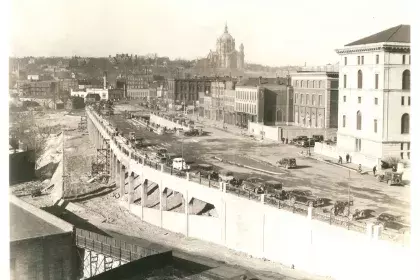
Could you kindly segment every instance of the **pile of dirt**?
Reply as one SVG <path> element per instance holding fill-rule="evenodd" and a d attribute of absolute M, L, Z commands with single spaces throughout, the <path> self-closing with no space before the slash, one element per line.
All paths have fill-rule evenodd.
<path fill-rule="evenodd" d="M 57 164 L 61 161 L 62 157 L 62 145 L 63 137 L 62 133 L 58 133 L 60 134 L 52 135 L 47 139 L 45 148 L 42 154 L 38 159 L 36 164 L 37 168 L 37 169 L 41 169 L 46 166 L 53 164 Z"/>

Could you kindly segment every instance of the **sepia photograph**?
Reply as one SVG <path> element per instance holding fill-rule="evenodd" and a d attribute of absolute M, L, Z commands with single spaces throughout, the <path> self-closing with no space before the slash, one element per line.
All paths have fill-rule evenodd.
<path fill-rule="evenodd" d="M 2 279 L 71 280 L 224 280 L 331 280 L 416 279 L 414 255 L 420 249 L 414 239 L 420 232 L 414 225 L 413 193 L 417 180 L 411 152 L 413 134 L 411 88 L 411 18 L 408 11 L 416 8 L 408 1 L 366 1 L 298 0 L 294 1 L 144 0 L 11 0 L 7 9 L 9 41 L 3 54 L 5 58 L 4 91 L 8 90 L 8 101 L 4 100 L 4 132 L 9 138 L 9 161 L 5 163 L 4 207 L 6 231 Z"/>

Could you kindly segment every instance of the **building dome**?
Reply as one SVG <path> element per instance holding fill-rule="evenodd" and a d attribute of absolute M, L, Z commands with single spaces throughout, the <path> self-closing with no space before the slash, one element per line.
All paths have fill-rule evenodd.
<path fill-rule="evenodd" d="M 225 25 L 225 29 L 223 34 L 219 37 L 219 40 L 222 42 L 233 41 L 233 37 L 228 33 L 228 29 L 227 25 Z"/>

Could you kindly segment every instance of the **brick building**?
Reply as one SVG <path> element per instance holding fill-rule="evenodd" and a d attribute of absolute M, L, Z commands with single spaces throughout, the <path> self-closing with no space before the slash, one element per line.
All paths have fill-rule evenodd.
<path fill-rule="evenodd" d="M 64 221 L 17 198 L 11 195 L 9 204 L 10 214 L 10 267 L 11 279 L 64 279 L 69 280 L 78 279 L 78 266 L 77 250 L 74 245 L 73 234 L 73 226 Z"/>
<path fill-rule="evenodd" d="M 211 82 L 217 78 L 201 77 L 202 78 L 180 79 L 167 79 L 167 92 L 166 101 L 170 104 L 179 104 L 186 103 L 186 105 L 196 105 L 198 100 L 198 93 L 200 92 L 211 93 Z"/>
<path fill-rule="evenodd" d="M 126 82 L 127 90 L 130 89 L 144 89 L 148 88 L 155 82 L 159 83 L 163 83 L 164 79 L 164 77 L 159 75 L 154 75 L 134 74 L 129 74 L 131 75 L 127 75 Z"/>
<path fill-rule="evenodd" d="M 224 116 L 224 121 L 229 124 L 233 124 L 232 125 L 236 124 L 235 115 L 235 93 L 236 81 L 227 81 L 226 84 L 226 88 L 224 92 L 223 100 Z"/>
<path fill-rule="evenodd" d="M 296 73 L 292 74 L 292 84 L 294 88 L 294 124 L 298 126 L 309 128 L 337 128 L 338 120 L 337 116 L 338 112 L 338 72 L 323 72 L 299 71 Z"/>
<path fill-rule="evenodd" d="M 18 80 L 17 83 L 17 89 L 20 96 L 25 97 L 50 97 L 55 96 L 58 94 L 59 86 L 57 81 L 38 81 Z"/>
<path fill-rule="evenodd" d="M 269 125 L 273 125 L 288 124 L 293 122 L 293 88 L 289 84 L 289 78 L 279 78 L 273 83 L 267 84 L 263 84 L 264 90 L 264 124 Z"/>

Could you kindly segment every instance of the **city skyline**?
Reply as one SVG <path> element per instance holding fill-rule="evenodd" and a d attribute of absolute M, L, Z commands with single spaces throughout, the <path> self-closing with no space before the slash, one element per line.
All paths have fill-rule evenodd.
<path fill-rule="evenodd" d="M 336 63 L 339 59 L 334 49 L 343 47 L 347 43 L 397 25 L 411 23 L 405 12 L 391 8 L 376 0 L 366 3 L 359 0 L 353 2 L 351 7 L 346 7 L 346 14 L 342 13 L 342 6 L 338 6 L 336 2 L 328 0 L 314 2 L 303 0 L 285 4 L 276 1 L 248 2 L 230 1 L 226 3 L 219 1 L 155 1 L 151 2 L 126 0 L 117 2 L 92 0 L 87 3 L 78 0 L 69 2 L 42 0 L 38 1 L 16 0 L 12 2 L 12 21 L 10 51 L 10 56 L 89 56 L 102 57 L 119 53 L 131 53 L 140 55 L 150 53 L 176 58 L 192 59 L 205 57 L 210 49 L 215 50 L 215 41 L 223 32 L 226 21 L 230 34 L 235 38 L 237 45 L 243 43 L 245 47 L 245 62 L 273 66 L 296 65 L 323 65 L 329 63 Z M 353 20 L 357 14 L 357 21 Z"/>

